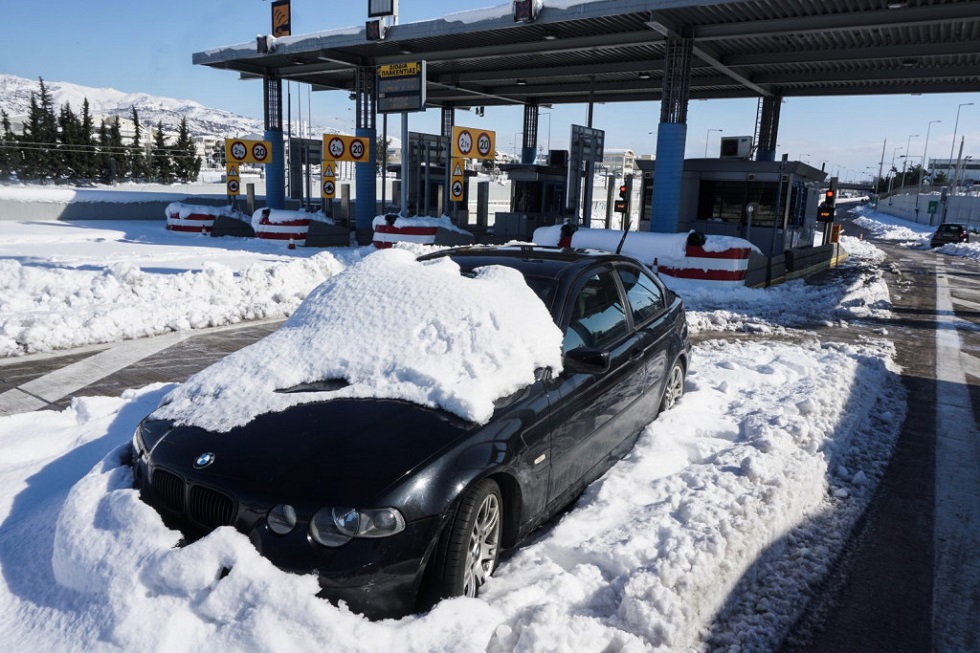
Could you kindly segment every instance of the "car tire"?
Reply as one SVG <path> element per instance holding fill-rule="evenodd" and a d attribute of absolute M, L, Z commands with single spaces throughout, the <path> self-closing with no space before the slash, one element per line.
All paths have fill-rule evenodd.
<path fill-rule="evenodd" d="M 676 361 L 673 365 L 665 383 L 663 395 L 659 411 L 662 412 L 670 409 L 674 407 L 683 395 L 684 391 L 685 373 L 684 365 L 680 361 Z"/>
<path fill-rule="evenodd" d="M 440 593 L 443 597 L 464 596 L 474 597 L 481 586 L 496 568 L 499 557 L 503 518 L 503 502 L 499 486 L 492 479 L 484 479 L 467 491 L 460 500 L 452 520 L 444 534 L 438 571 L 441 576 Z"/>

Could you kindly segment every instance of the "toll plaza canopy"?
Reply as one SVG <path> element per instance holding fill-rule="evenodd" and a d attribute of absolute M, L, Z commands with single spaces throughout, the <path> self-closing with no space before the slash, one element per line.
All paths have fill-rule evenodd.
<path fill-rule="evenodd" d="M 980 2 L 973 0 L 839 0 L 833 3 L 808 0 L 544 0 L 533 22 L 515 22 L 510 2 L 493 8 L 454 14 L 423 22 L 391 26 L 382 41 L 367 41 L 364 26 L 279 38 L 272 53 L 258 54 L 255 41 L 193 54 L 193 63 L 240 72 L 243 78 L 274 76 L 324 89 L 354 90 L 357 67 L 426 60 L 428 106 L 573 103 L 660 100 L 664 93 L 666 40 L 672 36 L 694 40 L 688 91 L 691 99 L 769 96 L 816 96 L 860 94 L 975 92 L 980 90 Z"/>
<path fill-rule="evenodd" d="M 677 227 L 688 99 L 757 97 L 760 103 L 755 136 L 757 161 L 774 160 L 780 103 L 784 97 L 967 92 L 980 91 L 980 0 L 836 0 L 832 3 L 809 0 L 531 0 L 534 11 L 527 21 L 517 20 L 517 3 L 448 15 L 439 19 L 391 26 L 381 39 L 369 40 L 365 26 L 249 42 L 195 53 L 192 62 L 265 80 L 266 129 L 280 129 L 281 81 L 307 82 L 315 90 L 347 90 L 357 102 L 358 135 L 375 136 L 376 66 L 425 61 L 426 107 L 442 108 L 444 132 L 455 108 L 498 105 L 525 105 L 524 151 L 532 151 L 537 131 L 537 107 L 549 104 L 660 100 L 651 230 L 672 232 Z M 357 203 L 357 225 L 370 224 L 372 209 Z M 373 199 L 373 180 L 365 174 L 363 197 Z M 283 159 L 274 138 L 273 160 Z M 361 172 L 356 193 L 362 198 Z"/>

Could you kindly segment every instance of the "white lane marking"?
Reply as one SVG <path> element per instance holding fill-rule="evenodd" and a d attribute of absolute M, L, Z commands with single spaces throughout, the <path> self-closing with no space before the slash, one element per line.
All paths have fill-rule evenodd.
<path fill-rule="evenodd" d="M 118 342 L 108 345 L 94 345 L 71 350 L 33 355 L 40 359 L 79 352 L 104 350 L 96 354 L 0 394 L 0 416 L 42 409 L 72 393 L 139 361 L 182 341 L 197 336 L 279 323 L 283 322 L 282 317 L 238 323 L 204 329 L 175 332 L 158 336 Z M 10 362 L 24 363 L 24 357 Z"/>
<path fill-rule="evenodd" d="M 190 337 L 196 333 L 187 331 L 180 331 L 156 337 L 124 341 L 111 348 L 61 368 L 0 394 L 0 415 L 43 409 L 54 402 L 93 383 Z"/>
<path fill-rule="evenodd" d="M 953 296 L 951 298 L 952 303 L 973 310 L 980 310 L 980 303 Z"/>
<path fill-rule="evenodd" d="M 937 352 L 936 375 L 937 381 L 935 478 L 936 484 L 934 537 L 935 555 L 935 572 L 932 615 L 933 623 L 933 651 L 973 651 L 973 639 L 980 630 L 980 557 L 977 553 L 980 549 L 980 436 L 973 418 L 973 412 L 961 358 L 961 340 L 956 328 L 959 321 L 952 313 L 953 307 L 945 265 L 941 261 L 937 263 L 936 286 L 936 338 Z"/>

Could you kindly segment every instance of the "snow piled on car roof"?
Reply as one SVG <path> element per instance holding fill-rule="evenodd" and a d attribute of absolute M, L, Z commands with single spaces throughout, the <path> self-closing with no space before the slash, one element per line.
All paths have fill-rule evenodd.
<path fill-rule="evenodd" d="M 375 398 L 400 399 L 449 411 L 467 420 L 480 423 L 490 419 L 495 401 L 533 382 L 536 368 L 562 369 L 562 335 L 548 311 L 517 271 L 503 266 L 481 267 L 473 278 L 462 276 L 457 264 L 447 258 L 420 263 L 410 251 L 390 248 L 373 254 L 317 287 L 280 330 L 203 370 L 166 396 L 152 417 L 224 432 L 245 424 L 260 414 L 283 410 L 291 406 L 334 398 Z M 342 379 L 350 385 L 330 392 L 277 392 L 303 383 Z"/>

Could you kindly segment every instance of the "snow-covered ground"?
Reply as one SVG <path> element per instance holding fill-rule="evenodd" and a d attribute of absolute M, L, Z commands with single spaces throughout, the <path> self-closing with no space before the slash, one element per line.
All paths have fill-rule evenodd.
<path fill-rule="evenodd" d="M 479 598 L 443 601 L 427 614 L 375 623 L 316 598 L 316 580 L 280 572 L 257 554 L 244 535 L 223 528 L 191 546 L 176 548 L 179 537 L 138 499 L 125 458 L 134 427 L 175 385 L 132 388 L 119 397 L 76 398 L 68 409 L 0 417 L 0 640 L 9 651 L 196 650 L 509 651 L 769 650 L 776 646 L 837 553 L 880 478 L 906 409 L 887 334 L 873 334 L 859 345 L 821 342 L 816 335 L 798 334 L 792 340 L 710 341 L 695 347 L 683 401 L 648 427 L 632 453 L 586 491 L 571 510 L 505 559 Z M 0 223 L 0 350 L 9 356 L 291 313 L 312 288 L 372 253 L 369 247 L 319 252 L 250 240 L 174 235 L 161 223 Z M 843 326 L 889 313 L 888 291 L 877 269 L 881 254 L 871 244 L 844 236 L 849 257 L 843 286 L 813 286 L 800 281 L 765 290 L 684 291 L 693 329 L 785 333 L 792 327 L 832 322 Z M 474 340 L 472 356 L 485 354 Z"/>

